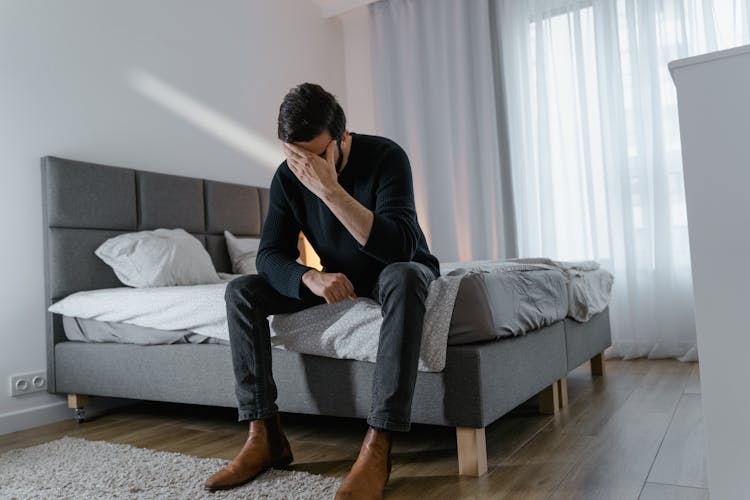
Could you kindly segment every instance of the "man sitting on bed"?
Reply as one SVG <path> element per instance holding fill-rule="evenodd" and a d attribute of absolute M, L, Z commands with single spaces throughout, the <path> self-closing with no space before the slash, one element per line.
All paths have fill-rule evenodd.
<path fill-rule="evenodd" d="M 335 97 L 316 84 L 304 83 L 291 90 L 281 103 L 278 121 L 278 135 L 283 144 L 286 159 L 278 168 L 271 182 L 269 208 L 263 227 L 256 263 L 258 274 L 240 276 L 228 283 L 225 296 L 240 421 L 249 420 L 249 437 L 235 459 L 205 482 L 209 491 L 242 485 L 272 466 L 282 466 L 293 462 L 290 446 L 282 430 L 276 403 L 277 391 L 272 374 L 268 315 L 294 312 L 320 304 L 369 297 L 381 304 L 383 317 L 372 387 L 372 404 L 367 420 L 369 427 L 355 463 L 339 488 L 336 498 L 380 498 L 390 473 L 391 432 L 410 430 L 411 403 L 417 371 L 426 299 L 430 282 L 439 276 L 439 262 L 429 251 L 415 211 L 410 163 L 403 149 L 387 138 L 347 132 L 344 112 Z M 299 230 L 302 230 L 321 259 L 323 272 L 296 262 Z"/>

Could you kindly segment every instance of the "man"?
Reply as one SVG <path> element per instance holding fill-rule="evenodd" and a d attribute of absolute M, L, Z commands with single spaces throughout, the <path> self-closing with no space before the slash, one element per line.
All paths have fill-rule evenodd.
<path fill-rule="evenodd" d="M 347 132 L 344 112 L 335 97 L 316 84 L 304 83 L 291 90 L 281 103 L 278 120 L 278 137 L 282 142 L 286 159 L 278 168 L 271 182 L 269 208 L 263 227 L 256 263 L 258 273 L 237 278 L 228 283 L 225 295 L 240 421 L 249 420 L 249 438 L 235 459 L 205 482 L 208 490 L 226 489 L 245 483 L 272 466 L 282 466 L 293 462 L 292 452 L 281 426 L 276 402 L 277 392 L 271 369 L 271 344 L 267 317 L 272 314 L 289 313 L 320 304 L 367 296 L 381 303 L 383 317 L 373 381 L 371 409 L 367 419 L 369 426 L 357 459 L 337 493 L 336 498 L 380 498 L 390 473 L 391 432 L 410 429 L 411 404 L 418 362 L 427 293 L 430 282 L 439 276 L 439 262 L 429 251 L 415 211 L 410 163 L 404 151 L 394 141 L 381 137 Z M 320 257 L 323 268 L 322 272 L 297 262 L 298 231 L 302 230 Z"/>

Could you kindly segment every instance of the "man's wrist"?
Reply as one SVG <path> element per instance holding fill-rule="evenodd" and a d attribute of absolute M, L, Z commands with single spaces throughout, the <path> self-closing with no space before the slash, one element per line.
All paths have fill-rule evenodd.
<path fill-rule="evenodd" d="M 311 269 L 303 273 L 303 274 L 301 278 L 302 283 L 309 289 L 310 288 L 309 284 L 312 279 L 313 279 L 314 275 L 314 274 L 318 272 L 316 269 Z"/>
<path fill-rule="evenodd" d="M 323 192 L 322 200 L 328 205 L 335 203 L 347 194 L 341 185 L 337 182 L 332 186 L 324 193 Z"/>

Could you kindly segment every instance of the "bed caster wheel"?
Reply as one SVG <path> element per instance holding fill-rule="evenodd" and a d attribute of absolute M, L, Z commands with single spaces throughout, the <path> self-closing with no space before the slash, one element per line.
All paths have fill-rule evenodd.
<path fill-rule="evenodd" d="M 85 408 L 73 408 L 74 418 L 77 423 L 81 423 L 86 421 L 87 417 Z"/>

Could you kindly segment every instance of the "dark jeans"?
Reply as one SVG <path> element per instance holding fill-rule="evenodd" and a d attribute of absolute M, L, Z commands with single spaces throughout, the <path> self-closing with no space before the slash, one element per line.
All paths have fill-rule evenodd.
<path fill-rule="evenodd" d="M 372 427 L 395 431 L 406 431 L 410 429 L 411 406 L 417 371 L 426 299 L 430 282 L 435 279 L 434 272 L 419 262 L 397 262 L 386 266 L 380 274 L 371 296 L 381 305 L 383 320 L 381 328 L 372 389 L 372 402 L 367 421 Z M 238 401 L 238 421 L 266 418 L 277 413 L 277 390 L 272 373 L 270 332 L 267 317 L 274 314 L 295 312 L 316 305 L 325 303 L 325 299 L 315 295 L 302 284 L 303 292 L 300 300 L 288 297 L 279 293 L 257 274 L 239 276 L 228 283 L 225 294 L 231 350 L 236 383 L 235 388 Z"/>

